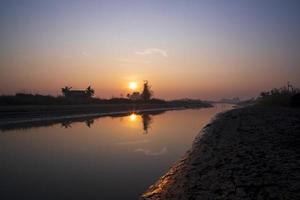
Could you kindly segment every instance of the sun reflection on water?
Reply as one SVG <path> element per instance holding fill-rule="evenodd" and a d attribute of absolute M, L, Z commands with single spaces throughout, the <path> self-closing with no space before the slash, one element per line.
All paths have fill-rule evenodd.
<path fill-rule="evenodd" d="M 134 113 L 133 113 L 129 116 L 129 120 L 133 122 L 137 121 L 137 115 Z"/>

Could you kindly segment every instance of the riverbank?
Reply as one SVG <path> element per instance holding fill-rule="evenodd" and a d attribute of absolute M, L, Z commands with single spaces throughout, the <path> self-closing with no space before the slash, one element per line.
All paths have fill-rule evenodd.
<path fill-rule="evenodd" d="M 192 147 L 181 160 L 180 160 L 162 177 L 142 195 L 141 199 L 146 200 L 185 199 L 300 199 L 300 110 L 287 108 L 257 107 L 252 106 L 233 110 L 221 114 L 201 131 L 195 140 Z"/>
<path fill-rule="evenodd" d="M 45 121 L 61 120 L 68 119 L 73 119 L 87 117 L 93 117 L 111 115 L 115 115 L 124 114 L 132 112 L 137 112 L 147 110 L 158 110 L 165 109 L 163 110 L 174 109 L 182 109 L 182 107 L 173 107 L 151 104 L 153 105 L 146 105 L 140 104 L 136 105 L 134 104 L 128 104 L 116 105 L 112 104 L 110 105 L 72 105 L 42 106 L 8 106 L 0 107 L 0 125 L 14 124 L 30 122 Z"/>
<path fill-rule="evenodd" d="M 13 125 L 13 124 L 28 123 L 38 122 L 42 121 L 65 120 L 88 117 L 106 116 L 110 116 L 136 112 L 159 111 L 169 110 L 190 108 L 194 108 L 211 107 L 211 105 L 207 104 L 196 106 L 178 104 L 94 104 L 90 105 L 40 105 L 8 106 L 0 106 L 0 126 Z"/>

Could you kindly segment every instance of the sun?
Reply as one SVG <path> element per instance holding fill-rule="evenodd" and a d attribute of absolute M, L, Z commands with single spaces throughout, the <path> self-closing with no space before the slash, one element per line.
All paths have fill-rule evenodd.
<path fill-rule="evenodd" d="M 130 88 L 128 89 L 135 90 L 137 89 L 137 83 L 135 82 L 130 82 L 128 86 Z"/>

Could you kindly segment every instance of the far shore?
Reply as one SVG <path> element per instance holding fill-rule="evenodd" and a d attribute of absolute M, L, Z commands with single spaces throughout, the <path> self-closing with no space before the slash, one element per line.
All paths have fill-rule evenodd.
<path fill-rule="evenodd" d="M 45 121 L 54 121 L 75 119 L 92 117 L 111 116 L 130 113 L 148 112 L 155 111 L 180 110 L 179 109 L 195 108 L 212 107 L 212 105 L 208 104 L 194 106 L 188 105 L 160 104 L 106 104 L 102 105 L 100 104 L 90 104 L 88 105 L 35 105 L 13 106 L 0 106 L 0 126 L 12 125 L 14 124 L 29 123 Z"/>

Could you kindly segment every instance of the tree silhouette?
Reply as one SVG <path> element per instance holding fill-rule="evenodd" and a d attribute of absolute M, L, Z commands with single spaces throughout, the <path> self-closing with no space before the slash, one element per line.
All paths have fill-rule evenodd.
<path fill-rule="evenodd" d="M 146 102 L 150 100 L 153 94 L 153 92 L 151 90 L 151 85 L 150 87 L 147 80 L 144 81 L 144 86 L 143 91 L 141 95 L 141 96 L 143 100 L 144 101 Z"/>
<path fill-rule="evenodd" d="M 72 87 L 65 86 L 64 88 L 61 88 L 61 90 L 64 96 L 68 96 L 68 94 L 70 91 Z"/>
<path fill-rule="evenodd" d="M 93 90 L 91 86 L 88 86 L 85 91 L 88 96 L 91 97 L 93 96 L 95 92 L 94 89 Z"/>

